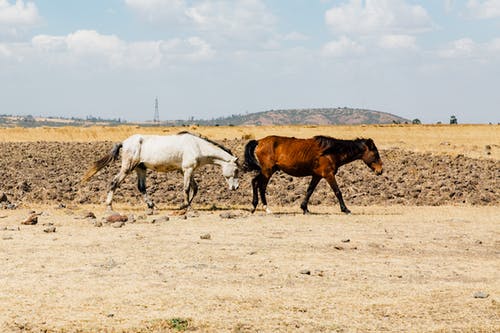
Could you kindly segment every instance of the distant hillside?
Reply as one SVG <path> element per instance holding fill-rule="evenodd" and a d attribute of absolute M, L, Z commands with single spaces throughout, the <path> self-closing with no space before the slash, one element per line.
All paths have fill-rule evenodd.
<path fill-rule="evenodd" d="M 346 108 L 320 108 L 316 109 L 301 109 L 273 110 L 242 115 L 233 115 L 229 117 L 222 117 L 206 121 L 194 121 L 204 125 L 283 125 L 306 124 L 322 125 L 335 124 L 357 125 L 360 124 L 386 124 L 411 122 L 410 120 L 388 113 L 370 110 Z"/>
<path fill-rule="evenodd" d="M 234 115 L 227 117 L 214 118 L 209 120 L 203 119 L 177 120 L 163 121 L 158 125 L 169 126 L 178 126 L 196 124 L 208 126 L 226 125 L 298 125 L 302 124 L 317 125 L 342 124 L 348 125 L 371 124 L 412 123 L 410 120 L 388 113 L 370 110 L 346 108 L 293 109 L 283 110 L 273 110 L 242 115 Z M 90 126 L 97 125 L 114 126 L 128 124 L 132 124 L 144 126 L 153 126 L 158 124 L 151 121 L 141 122 L 137 123 L 119 119 L 103 119 L 99 117 L 88 116 L 84 119 L 79 118 L 47 117 L 34 117 L 30 115 L 25 116 L 5 115 L 0 115 L 0 127 L 35 127 L 46 126 L 50 127 L 69 126 Z"/>

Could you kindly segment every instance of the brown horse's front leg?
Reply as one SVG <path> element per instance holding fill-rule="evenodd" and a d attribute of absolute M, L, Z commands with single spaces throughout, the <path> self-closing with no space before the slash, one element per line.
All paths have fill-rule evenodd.
<path fill-rule="evenodd" d="M 309 213 L 308 207 L 308 203 L 310 198 L 316 187 L 321 179 L 321 177 L 315 176 L 313 176 L 309 185 L 307 189 L 307 192 L 305 197 L 303 201 L 300 206 L 303 211 L 304 215 L 305 214 Z"/>
<path fill-rule="evenodd" d="M 333 174 L 330 176 L 325 178 L 334 192 L 338 200 L 340 205 L 341 211 L 347 214 L 350 214 L 351 212 L 346 206 L 343 199 L 342 194 L 339 188 L 334 175 Z"/>

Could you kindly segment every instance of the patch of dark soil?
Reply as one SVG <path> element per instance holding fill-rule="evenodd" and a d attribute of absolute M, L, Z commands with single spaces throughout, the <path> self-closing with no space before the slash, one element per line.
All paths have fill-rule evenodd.
<path fill-rule="evenodd" d="M 347 205 L 448 205 L 459 204 L 482 205 L 499 205 L 500 162 L 492 160 L 481 160 L 458 156 L 422 154 L 399 150 L 380 151 L 385 169 L 383 176 L 377 176 L 360 161 L 343 166 L 337 174 L 337 179 Z M 113 146 L 113 142 L 72 143 L 57 142 L 36 142 L 32 143 L 0 143 L 0 153 L 2 157 L 0 164 L 0 193 L 4 193 L 13 203 L 104 203 L 108 185 L 121 166 L 118 161 L 98 173 L 86 184 L 80 184 L 81 178 L 94 161 L 106 154 Z M 252 173 L 241 173 L 240 188 L 236 191 L 229 191 L 218 166 L 210 165 L 197 170 L 195 178 L 199 186 L 199 191 L 193 202 L 194 206 L 216 204 L 220 206 L 251 205 L 252 196 L 251 183 Z M 268 185 L 268 199 L 270 206 L 299 206 L 305 194 L 310 178 L 295 178 L 277 171 Z M 148 171 L 147 190 L 154 203 L 180 206 L 183 200 L 182 187 L 182 176 L 180 172 L 164 174 Z M 137 176 L 132 173 L 115 193 L 115 202 L 143 205 L 143 200 L 136 186 Z M 322 180 L 311 198 L 310 205 L 339 205 L 327 183 Z M 244 140 L 226 140 L 222 142 L 243 160 Z"/>

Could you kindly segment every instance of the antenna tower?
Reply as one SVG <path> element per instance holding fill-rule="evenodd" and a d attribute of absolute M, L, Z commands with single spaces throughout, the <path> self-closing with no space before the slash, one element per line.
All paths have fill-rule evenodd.
<path fill-rule="evenodd" d="M 160 123 L 159 114 L 159 110 L 158 105 L 159 105 L 158 101 L 158 97 L 156 97 L 155 100 L 155 107 L 153 123 L 156 125 L 159 125 Z"/>

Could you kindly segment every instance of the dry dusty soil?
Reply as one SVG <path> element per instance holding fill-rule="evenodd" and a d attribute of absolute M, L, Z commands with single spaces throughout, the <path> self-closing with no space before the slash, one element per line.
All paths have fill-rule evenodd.
<path fill-rule="evenodd" d="M 307 186 L 307 180 L 276 173 L 268 187 L 268 201 L 275 214 L 265 214 L 260 208 L 254 215 L 249 212 L 251 197 L 250 174 L 242 174 L 240 190 L 228 192 L 218 167 L 205 167 L 195 176 L 201 190 L 187 213 L 178 209 L 182 199 L 180 174 L 148 174 L 148 189 L 158 208 L 155 215 L 146 215 L 142 199 L 135 187 L 136 177 L 132 174 L 115 195 L 115 210 L 129 218 L 125 223 L 108 223 L 103 203 L 109 182 L 118 169 L 117 162 L 83 185 L 79 180 L 91 163 L 109 150 L 117 138 L 94 134 L 81 136 L 45 129 L 50 138 L 33 137 L 30 131 L 12 133 L 0 132 L 0 332 L 385 332 L 500 332 L 500 192 L 499 131 L 497 127 L 461 128 L 471 136 L 447 127 L 374 128 L 355 127 L 346 133 L 372 130 L 386 168 L 384 175 L 377 177 L 360 161 L 341 168 L 338 181 L 352 215 L 341 214 L 335 197 L 324 181 L 319 185 L 310 202 L 311 215 L 302 215 L 299 206 Z M 230 148 L 239 157 L 248 138 L 263 136 L 237 128 L 236 133 L 223 138 L 208 134 Z M 31 215 L 38 219 L 35 225 L 21 224 Z M 447 142 L 439 136 L 446 132 Z M 284 128 L 280 132 L 298 131 Z"/>

